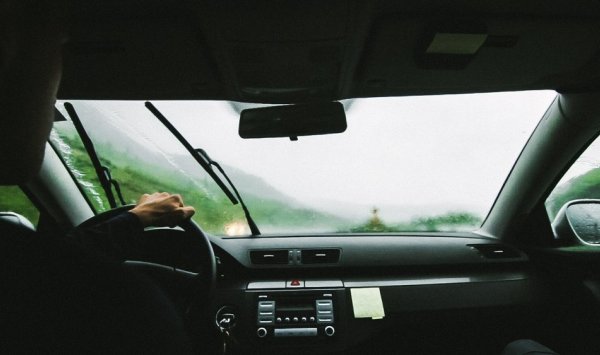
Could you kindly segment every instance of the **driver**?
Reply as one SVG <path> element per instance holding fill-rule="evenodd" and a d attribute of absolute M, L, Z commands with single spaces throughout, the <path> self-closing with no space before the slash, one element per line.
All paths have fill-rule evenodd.
<path fill-rule="evenodd" d="M 142 196 L 135 208 L 102 225 L 88 235 L 76 233 L 74 238 L 78 243 L 69 242 L 65 236 L 20 236 L 0 224 L 0 327 L 3 331 L 0 343 L 0 353 L 60 352 L 107 353 L 187 353 L 191 348 L 182 320 L 172 304 L 156 286 L 142 276 L 124 269 L 121 264 L 109 262 L 89 250 L 97 250 L 120 257 L 127 253 L 127 239 L 99 238 L 103 234 L 125 234 L 129 231 L 139 231 L 147 225 L 171 226 L 192 215 L 195 209 L 184 204 L 180 196 L 166 193 L 155 193 Z M 0 185 L 21 185 L 35 176 L 40 168 L 53 119 L 54 104 L 61 76 L 61 48 L 66 40 L 64 5 L 61 1 L 29 0 L 0 0 Z"/>

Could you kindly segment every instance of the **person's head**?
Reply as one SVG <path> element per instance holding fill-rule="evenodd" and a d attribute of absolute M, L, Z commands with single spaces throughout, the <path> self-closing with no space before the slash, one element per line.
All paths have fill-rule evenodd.
<path fill-rule="evenodd" d="M 0 0 L 0 185 L 17 184 L 26 182 L 37 174 L 43 159 L 45 144 L 52 126 L 54 105 L 61 75 L 62 59 L 61 55 L 62 45 L 66 40 L 62 1 L 32 0 Z"/>

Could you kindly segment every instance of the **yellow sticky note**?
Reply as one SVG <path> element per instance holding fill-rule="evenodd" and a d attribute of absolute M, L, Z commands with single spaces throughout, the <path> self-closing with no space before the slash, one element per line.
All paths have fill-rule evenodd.
<path fill-rule="evenodd" d="M 380 290 L 377 286 L 376 288 L 353 288 L 350 290 L 355 318 L 364 318 L 381 319 L 385 317 L 385 313 L 381 296 Z"/>

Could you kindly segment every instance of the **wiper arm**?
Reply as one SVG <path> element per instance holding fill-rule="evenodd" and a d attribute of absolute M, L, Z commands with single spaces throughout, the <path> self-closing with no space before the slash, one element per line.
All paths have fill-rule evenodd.
<path fill-rule="evenodd" d="M 260 231 L 252 218 L 248 209 L 237 189 L 233 183 L 218 162 L 211 159 L 206 152 L 202 149 L 195 150 L 200 153 L 206 160 L 209 164 L 216 167 L 225 178 L 235 193 L 238 199 L 243 210 L 248 224 L 250 229 L 253 236 L 257 236 L 260 235 Z"/>
<path fill-rule="evenodd" d="M 120 186 L 116 180 L 112 179 L 110 171 L 107 167 L 103 166 L 100 161 L 92 141 L 84 128 L 82 123 L 72 104 L 66 102 L 64 106 L 76 129 L 92 163 L 100 183 L 105 193 L 110 206 L 113 210 L 117 205 L 112 189 L 113 186 L 122 205 L 126 205 L 121 192 Z"/>
<path fill-rule="evenodd" d="M 168 120 L 151 102 L 146 102 L 145 105 L 148 110 L 173 134 L 192 156 L 209 175 L 227 196 L 233 204 L 238 204 L 238 200 L 236 198 L 224 183 L 211 168 L 210 163 L 200 156 L 200 155 Z"/>

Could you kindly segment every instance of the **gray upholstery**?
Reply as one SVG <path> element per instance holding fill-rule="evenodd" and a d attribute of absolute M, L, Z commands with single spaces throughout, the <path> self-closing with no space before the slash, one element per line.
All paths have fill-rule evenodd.
<path fill-rule="evenodd" d="M 557 353 L 546 347 L 532 340 L 528 339 L 520 339 L 522 340 L 517 340 L 510 343 L 506 346 L 501 355 L 558 355 Z"/>
<path fill-rule="evenodd" d="M 19 214 L 12 212 L 0 212 L 0 222 L 3 226 L 3 231 L 8 232 L 8 228 L 15 233 L 25 234 L 34 233 L 35 229 L 34 225 L 25 217 Z"/>

